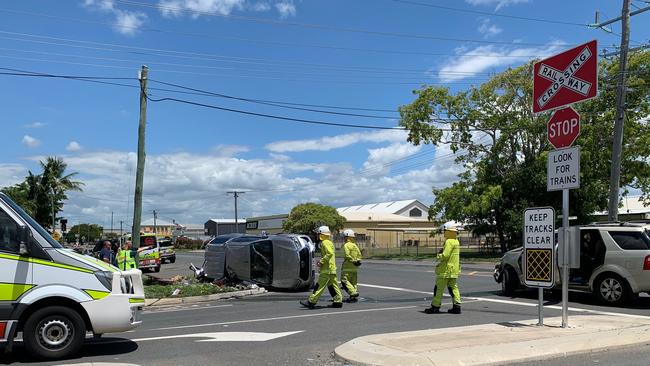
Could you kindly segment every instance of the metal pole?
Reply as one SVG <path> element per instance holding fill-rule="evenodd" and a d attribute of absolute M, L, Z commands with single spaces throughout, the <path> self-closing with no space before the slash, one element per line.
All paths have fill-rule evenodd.
<path fill-rule="evenodd" d="M 569 226 L 569 189 L 563 189 L 562 192 L 563 209 L 562 228 L 564 241 L 563 239 L 561 249 L 563 254 L 562 269 L 562 328 L 568 328 L 568 278 L 569 272 L 568 259 L 569 255 L 568 236 L 567 234 Z"/>
<path fill-rule="evenodd" d="M 622 32 L 621 39 L 619 63 L 619 72 L 617 84 L 616 101 L 616 110 L 611 165 L 610 183 L 609 192 L 608 221 L 618 221 L 618 210 L 620 183 L 620 176 L 622 155 L 623 135 L 623 131 L 625 115 L 626 83 L 626 75 L 627 71 L 626 67 L 629 44 L 629 20 L 630 16 L 629 7 L 630 0 L 624 0 L 623 5 L 621 19 Z"/>
<path fill-rule="evenodd" d="M 110 229 L 111 235 L 113 234 L 113 230 L 114 218 L 114 213 L 112 210 L 111 215 L 111 222 Z"/>
<path fill-rule="evenodd" d="M 134 195 L 134 212 L 132 232 L 132 242 L 134 248 L 139 248 L 140 244 L 140 234 L 141 224 L 142 206 L 143 184 L 146 154 L 145 153 L 145 139 L 147 103 L 147 92 L 148 70 L 147 66 L 142 66 L 139 79 L 141 88 L 140 93 L 140 114 L 138 134 L 138 149 L 136 175 L 136 179 Z"/>
<path fill-rule="evenodd" d="M 52 207 L 52 234 L 54 234 L 55 230 L 55 205 L 54 207 L 55 199 L 55 194 L 54 189 L 53 187 L 51 191 L 52 193 L 52 201 L 51 199 Z"/>
<path fill-rule="evenodd" d="M 544 325 L 543 304 L 543 292 L 544 292 L 543 288 L 538 288 L 538 326 L 542 326 Z"/>
<path fill-rule="evenodd" d="M 120 220 L 120 246 L 124 245 L 123 244 L 123 220 Z"/>

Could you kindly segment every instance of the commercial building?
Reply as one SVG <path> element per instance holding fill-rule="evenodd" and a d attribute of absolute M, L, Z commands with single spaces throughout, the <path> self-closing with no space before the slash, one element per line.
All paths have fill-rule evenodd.
<path fill-rule="evenodd" d="M 246 228 L 247 220 L 243 219 L 239 219 L 236 224 L 234 219 L 209 219 L 204 225 L 204 232 L 208 237 L 219 235 L 234 233 L 246 233 Z"/>
<path fill-rule="evenodd" d="M 622 198 L 622 205 L 618 211 L 618 217 L 619 221 L 648 220 L 650 220 L 650 206 L 645 204 L 642 200 L 641 196 L 629 196 Z M 595 220 L 600 222 L 608 220 L 608 210 L 594 213 Z"/>
<path fill-rule="evenodd" d="M 155 220 L 152 218 L 141 223 L 141 232 L 146 233 L 155 233 L 159 237 L 172 237 L 174 231 L 181 226 L 174 222 L 169 222 L 164 220 L 158 219 Z"/>

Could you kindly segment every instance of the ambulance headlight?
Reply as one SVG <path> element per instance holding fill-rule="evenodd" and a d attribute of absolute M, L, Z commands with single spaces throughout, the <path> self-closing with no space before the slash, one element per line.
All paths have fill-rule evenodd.
<path fill-rule="evenodd" d="M 109 271 L 100 271 L 94 273 L 97 279 L 110 291 L 112 290 L 113 272 Z"/>

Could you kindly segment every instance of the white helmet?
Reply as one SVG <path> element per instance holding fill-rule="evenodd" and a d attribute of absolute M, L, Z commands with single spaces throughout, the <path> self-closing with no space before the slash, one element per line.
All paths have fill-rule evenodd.
<path fill-rule="evenodd" d="M 331 235 L 331 232 L 328 226 L 321 226 L 317 229 L 317 233 L 320 234 L 327 235 Z"/>
<path fill-rule="evenodd" d="M 345 237 L 349 237 L 353 238 L 355 237 L 355 233 L 354 231 L 350 229 L 347 229 L 343 231 L 343 236 Z"/>

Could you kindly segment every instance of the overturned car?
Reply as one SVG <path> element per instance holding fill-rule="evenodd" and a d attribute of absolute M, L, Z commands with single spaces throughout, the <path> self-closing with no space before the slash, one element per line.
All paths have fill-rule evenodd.
<path fill-rule="evenodd" d="M 217 237 L 206 246 L 203 269 L 207 278 L 215 280 L 225 278 L 232 280 L 250 281 L 256 284 L 270 289 L 303 291 L 311 288 L 314 282 L 315 272 L 313 266 L 314 246 L 309 237 L 299 235 L 287 234 L 264 237 L 263 236 L 232 235 Z"/>

